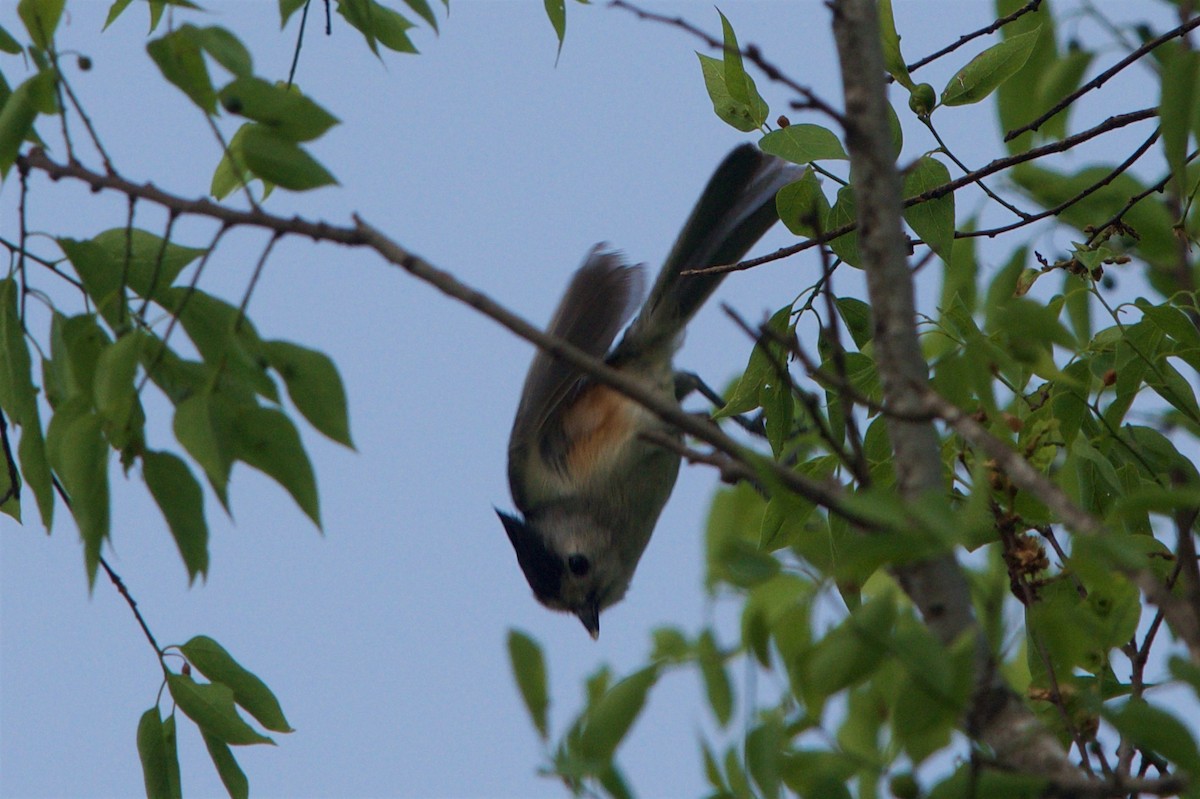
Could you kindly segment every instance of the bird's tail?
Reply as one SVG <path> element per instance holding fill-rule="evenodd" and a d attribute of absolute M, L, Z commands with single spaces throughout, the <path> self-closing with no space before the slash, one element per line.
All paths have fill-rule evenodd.
<path fill-rule="evenodd" d="M 676 348 L 685 325 L 713 292 L 725 275 L 683 275 L 686 271 L 735 262 L 741 259 L 778 219 L 775 204 L 777 190 L 802 176 L 802 168 L 766 154 L 752 144 L 743 144 L 734 149 L 717 168 L 679 235 L 641 311 L 614 352 L 613 361 L 619 363 L 656 355 L 664 350 L 668 355 Z"/>

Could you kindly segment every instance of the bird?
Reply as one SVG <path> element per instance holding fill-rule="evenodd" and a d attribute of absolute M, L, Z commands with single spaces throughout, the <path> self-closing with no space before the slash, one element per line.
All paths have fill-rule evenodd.
<path fill-rule="evenodd" d="M 534 597 L 547 608 L 575 614 L 594 640 L 599 637 L 600 613 L 624 598 L 660 514 L 674 487 L 682 456 L 645 438 L 648 432 L 681 438 L 679 431 L 615 389 L 595 381 L 578 368 L 539 349 L 529 367 L 510 434 L 508 449 L 508 480 L 517 515 L 496 509 Z M 593 248 L 570 282 L 547 328 L 548 333 L 647 383 L 655 390 L 676 400 L 677 375 L 672 361 L 689 321 L 722 281 L 723 273 L 689 275 L 684 272 L 739 261 L 778 219 L 775 193 L 804 174 L 802 168 L 765 153 L 751 143 L 734 148 L 717 167 L 678 236 L 648 296 L 618 344 L 609 348 L 639 305 L 645 282 L 643 266 L 626 264 L 621 255 L 602 244 Z"/>

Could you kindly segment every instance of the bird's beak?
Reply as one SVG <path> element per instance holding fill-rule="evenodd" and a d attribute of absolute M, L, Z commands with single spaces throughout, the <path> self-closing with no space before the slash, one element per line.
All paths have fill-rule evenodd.
<path fill-rule="evenodd" d="M 594 641 L 599 638 L 599 615 L 600 611 L 598 603 L 592 602 L 576 611 L 578 617 Z"/>

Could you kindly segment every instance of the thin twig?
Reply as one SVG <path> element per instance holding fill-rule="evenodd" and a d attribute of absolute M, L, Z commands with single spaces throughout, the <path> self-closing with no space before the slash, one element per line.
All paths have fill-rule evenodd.
<path fill-rule="evenodd" d="M 988 25 L 970 33 L 960 36 L 957 41 L 905 67 L 911 73 L 941 57 L 951 53 L 978 37 L 995 33 L 1004 26 L 1026 14 L 1037 10 L 1044 0 L 1030 0 L 1024 6 L 1005 16 L 997 19 Z"/>
<path fill-rule="evenodd" d="M 1157 141 L 1160 135 L 1160 129 L 1156 128 L 1154 132 L 1123 162 L 1098 181 L 1085 188 L 1072 197 L 1051 208 L 1027 217 L 1020 221 L 989 229 L 963 232 L 956 231 L 955 238 L 991 237 L 1017 229 L 1045 218 L 1058 215 L 1100 189 L 1108 185 L 1127 170 Z"/>
<path fill-rule="evenodd" d="M 1026 132 L 1037 130 L 1040 126 L 1088 92 L 1100 87 L 1111 78 L 1131 64 L 1171 39 L 1184 35 L 1189 31 L 1200 25 L 1200 17 L 1196 17 L 1182 25 L 1148 41 L 1111 67 L 1065 97 L 1040 116 L 1024 125 L 1007 132 L 1004 137 L 1005 143 Z"/>
<path fill-rule="evenodd" d="M 1048 155 L 1071 150 L 1077 145 L 1108 132 L 1157 116 L 1157 108 L 1147 108 L 1110 117 L 1094 127 L 1058 141 L 1009 156 L 996 159 L 981 168 L 918 195 L 907 198 L 902 202 L 905 208 L 942 197 L 978 180 L 1016 165 L 1037 159 Z M 757 258 L 685 272 L 684 274 L 718 274 L 744 270 L 781 259 L 816 246 L 827 243 L 857 229 L 856 223 L 850 222 L 817 236 Z"/>

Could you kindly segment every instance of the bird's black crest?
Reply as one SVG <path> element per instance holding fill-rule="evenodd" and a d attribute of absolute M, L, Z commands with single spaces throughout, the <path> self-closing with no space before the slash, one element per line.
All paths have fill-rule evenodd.
<path fill-rule="evenodd" d="M 561 558 L 547 548 L 541 535 L 520 519 L 496 509 L 514 549 L 520 566 L 537 599 L 543 603 L 560 595 L 564 564 Z"/>

